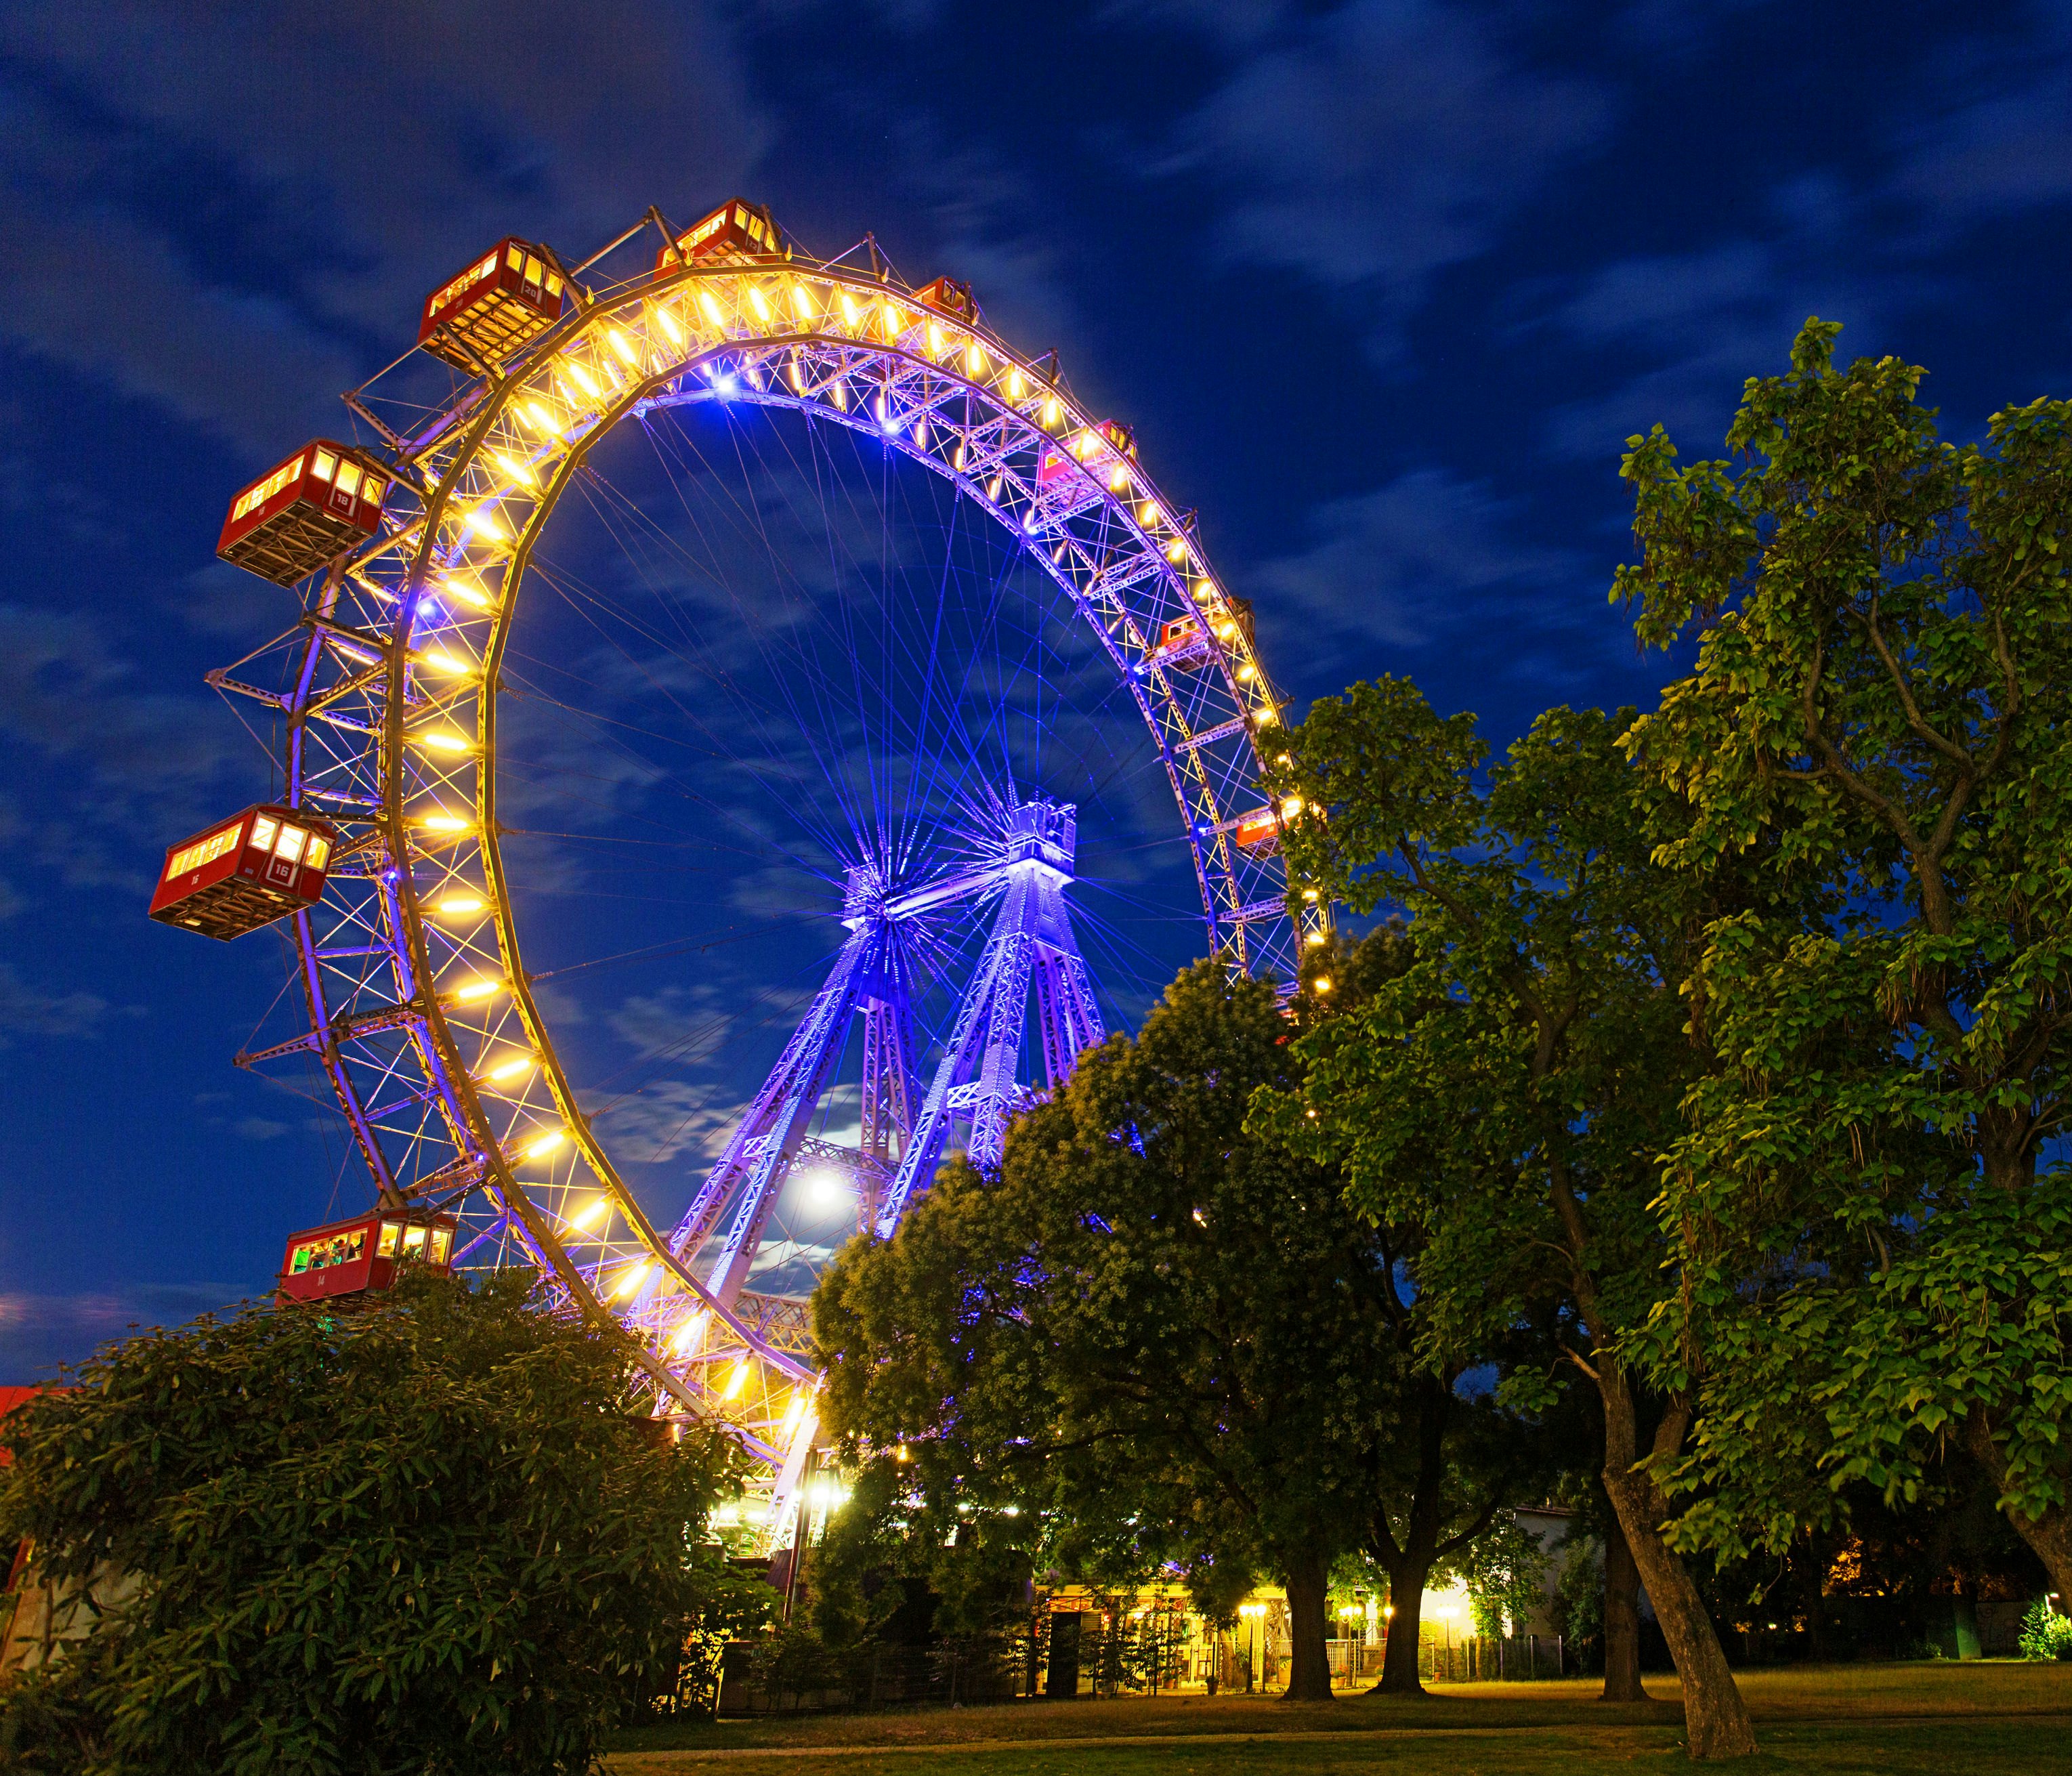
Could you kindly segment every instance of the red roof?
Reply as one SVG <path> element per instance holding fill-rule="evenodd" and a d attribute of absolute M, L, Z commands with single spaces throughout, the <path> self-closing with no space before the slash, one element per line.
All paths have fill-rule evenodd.
<path fill-rule="evenodd" d="M 21 1386 L 0 1386 L 0 1418 L 3 1418 L 17 1407 L 46 1390 L 39 1387 Z M 11 1453 L 4 1444 L 0 1444 L 0 1466 L 11 1465 Z"/>

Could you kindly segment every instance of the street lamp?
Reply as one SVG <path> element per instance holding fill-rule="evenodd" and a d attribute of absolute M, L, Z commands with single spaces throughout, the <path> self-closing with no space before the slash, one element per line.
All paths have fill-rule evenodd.
<path fill-rule="evenodd" d="M 1267 1607 L 1263 1602 L 1243 1604 L 1240 1607 L 1240 1616 L 1251 1619 L 1252 1630 L 1249 1638 L 1252 1650 L 1246 1655 L 1246 1694 L 1252 1693 L 1256 1677 L 1260 1671 L 1259 1654 L 1260 1651 L 1259 1642 L 1261 1621 L 1266 1614 Z"/>

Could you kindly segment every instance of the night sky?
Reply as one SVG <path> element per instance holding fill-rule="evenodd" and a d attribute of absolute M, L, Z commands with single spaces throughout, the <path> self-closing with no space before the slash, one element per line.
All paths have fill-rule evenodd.
<path fill-rule="evenodd" d="M 305 1096 L 230 1066 L 281 987 L 271 936 L 220 948 L 147 923 L 142 911 L 164 845 L 267 793 L 267 759 L 202 679 L 289 621 L 288 595 L 212 559 L 229 495 L 308 438 L 344 426 L 336 398 L 402 349 L 422 296 L 489 241 L 516 232 L 582 257 L 656 204 L 680 224 L 736 193 L 765 203 L 807 247 L 832 253 L 872 230 L 907 278 L 968 278 L 996 330 L 1032 352 L 1055 344 L 1078 395 L 1134 425 L 1145 462 L 1174 498 L 1200 508 L 1206 548 L 1231 589 L 1256 601 L 1261 649 L 1297 705 L 1382 671 L 1415 676 L 1441 709 L 1474 708 L 1500 745 L 1550 704 L 1649 702 L 1673 663 L 1641 656 L 1605 593 L 1630 542 L 1618 462 L 1625 437 L 1660 419 L 1688 455 L 1716 452 L 1745 376 L 1775 371 L 1808 314 L 1844 322 L 1842 352 L 1924 364 L 1950 436 L 1975 437 L 1999 406 L 2072 388 L 2072 6 L 1674 3 L 1590 6 L 1120 0 L 1100 6 L 867 4 L 314 6 L 83 8 L 18 0 L 0 16 L 0 410 L 6 428 L 0 619 L 0 1381 L 28 1380 L 137 1321 L 171 1322 L 264 1288 L 286 1231 L 367 1200 L 332 1120 Z M 593 991 L 586 1028 L 621 1033 L 695 989 L 617 978 Z M 709 1069 L 698 1086 L 712 1117 L 750 1083 Z"/>

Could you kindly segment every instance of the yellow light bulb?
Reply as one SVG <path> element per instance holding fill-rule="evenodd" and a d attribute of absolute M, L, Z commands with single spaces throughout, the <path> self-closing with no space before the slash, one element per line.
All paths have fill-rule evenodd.
<path fill-rule="evenodd" d="M 771 321 L 771 312 L 767 301 L 759 286 L 750 285 L 748 290 L 752 306 L 758 319 L 766 324 Z"/>
<path fill-rule="evenodd" d="M 791 286 L 791 297 L 794 312 L 800 319 L 810 321 L 816 317 L 816 309 L 811 296 L 803 283 L 794 282 Z"/>
<path fill-rule="evenodd" d="M 435 903 L 433 911 L 442 918 L 462 918 L 479 914 L 484 910 L 486 903 L 478 897 L 466 895 L 450 895 Z"/>
<path fill-rule="evenodd" d="M 607 1215 L 611 1207 L 610 1198 L 607 1196 L 600 1195 L 569 1220 L 569 1226 L 586 1231 Z"/>
<path fill-rule="evenodd" d="M 750 1359 L 744 1358 L 737 1362 L 730 1373 L 722 1396 L 725 1400 L 730 1402 L 737 1399 L 743 1391 L 749 1378 L 750 1367 Z"/>
<path fill-rule="evenodd" d="M 701 290 L 699 293 L 699 304 L 709 324 L 716 329 L 723 331 L 725 324 L 721 310 L 709 291 Z"/>
<path fill-rule="evenodd" d="M 500 543 L 508 540 L 508 534 L 499 523 L 491 509 L 486 506 L 467 513 L 463 521 L 467 527 L 491 543 Z"/>
<path fill-rule="evenodd" d="M 1281 817 L 1285 820 L 1293 820 L 1302 813 L 1305 804 L 1302 798 L 1298 796 L 1291 796 L 1285 800 L 1281 808 Z"/>
<path fill-rule="evenodd" d="M 505 1060 L 486 1071 L 485 1077 L 500 1083 L 507 1083 L 525 1075 L 532 1070 L 535 1062 L 531 1055 L 520 1054 Z"/>
<path fill-rule="evenodd" d="M 986 367 L 986 356 L 981 346 L 974 341 L 966 347 L 965 366 L 968 376 L 975 379 L 983 372 Z"/>
<path fill-rule="evenodd" d="M 424 814 L 416 817 L 416 824 L 428 831 L 446 832 L 467 831 L 471 824 L 465 818 L 441 812 Z"/>
<path fill-rule="evenodd" d="M 584 393 L 594 399 L 598 397 L 599 392 L 598 385 L 582 365 L 570 360 L 564 359 L 561 363 L 565 372 Z"/>
<path fill-rule="evenodd" d="M 409 736 L 413 742 L 428 750 L 453 754 L 470 750 L 471 742 L 465 737 L 451 730 L 430 730 L 415 732 Z"/>
<path fill-rule="evenodd" d="M 466 674 L 472 669 L 467 662 L 442 649 L 427 648 L 421 651 L 417 656 L 420 664 L 438 672 L 454 676 Z"/>
<path fill-rule="evenodd" d="M 473 580 L 455 578 L 444 582 L 442 590 L 446 595 L 454 598 L 478 610 L 488 611 L 495 608 L 495 599 L 479 582 Z"/>
<path fill-rule="evenodd" d="M 853 330 L 857 326 L 860 318 L 860 310 L 848 291 L 841 291 L 839 299 L 845 319 L 848 325 Z"/>
<path fill-rule="evenodd" d="M 491 977 L 479 977 L 462 983 L 453 989 L 452 997 L 463 1003 L 475 1002 L 501 993 L 504 985 L 501 980 Z"/>
<path fill-rule="evenodd" d="M 501 452 L 491 452 L 493 458 L 512 482 L 531 488 L 536 486 L 536 478 L 529 466 L 514 458 Z"/>
<path fill-rule="evenodd" d="M 566 1140 L 565 1133 L 559 1130 L 549 1130 L 524 1148 L 524 1157 L 528 1160 L 540 1158 L 558 1149 Z"/>
<path fill-rule="evenodd" d="M 1012 397 L 1018 399 L 1024 394 L 1026 388 L 1025 380 L 1018 368 L 1011 373 L 1009 380 L 1009 392 Z"/>
<path fill-rule="evenodd" d="M 607 329 L 608 341 L 622 363 L 631 368 L 638 366 L 637 350 L 631 340 L 620 329 Z"/>
<path fill-rule="evenodd" d="M 542 435 L 550 436 L 557 434 L 561 428 L 561 422 L 549 406 L 536 400 L 526 400 L 517 404 L 518 416 L 532 430 Z"/>
<path fill-rule="evenodd" d="M 624 1271 L 612 1292 L 614 1297 L 623 1299 L 638 1290 L 652 1267 L 650 1261 L 643 1260 Z"/>
<path fill-rule="evenodd" d="M 672 345 L 680 347 L 684 341 L 684 335 L 676 320 L 667 307 L 658 307 L 655 311 L 656 319 L 663 332 Z"/>

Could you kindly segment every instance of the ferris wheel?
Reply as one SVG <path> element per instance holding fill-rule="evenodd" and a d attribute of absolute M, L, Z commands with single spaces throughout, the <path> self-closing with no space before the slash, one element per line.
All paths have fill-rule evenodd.
<path fill-rule="evenodd" d="M 210 680 L 272 725 L 277 796 L 168 849 L 152 916 L 219 938 L 285 921 L 299 1029 L 238 1056 L 241 1066 L 314 1062 L 376 1189 L 369 1214 L 291 1241 L 282 1289 L 312 1297 L 376 1286 L 405 1260 L 531 1265 L 570 1306 L 627 1332 L 661 1416 L 723 1420 L 770 1468 L 780 1513 L 816 1441 L 817 1378 L 802 1302 L 833 1240 L 804 1216 L 889 1235 L 952 1149 L 997 1164 L 1013 1112 L 1132 1010 L 1116 979 L 1172 972 L 1131 922 L 1146 904 L 1191 953 L 1291 986 L 1327 912 L 1285 878 L 1279 840 L 1299 808 L 1260 804 L 1259 755 L 1282 717 L 1243 602 L 1210 569 L 1194 523 L 1147 475 L 1130 430 L 1083 407 L 1053 355 L 1026 357 L 991 331 L 964 284 L 907 285 L 869 240 L 831 259 L 800 251 L 763 209 L 734 199 L 684 231 L 655 212 L 573 267 L 540 244 L 504 240 L 427 298 L 413 350 L 347 399 L 362 442 L 314 441 L 236 495 L 218 553 L 301 596 L 293 623 Z M 571 1001 L 569 980 L 602 961 L 652 971 L 689 952 L 711 1046 L 761 1072 L 745 1107 L 705 1119 L 697 1166 L 574 1059 L 602 1021 Z M 689 1181 L 687 1207 L 652 1220 L 631 1178 L 660 1154 Z M 793 947 L 758 984 L 713 958 L 774 931 Z M 674 860 L 569 875 L 568 850 Z M 696 893 L 655 892 L 671 865 L 693 872 Z M 578 953 L 606 925 L 624 956 Z"/>

